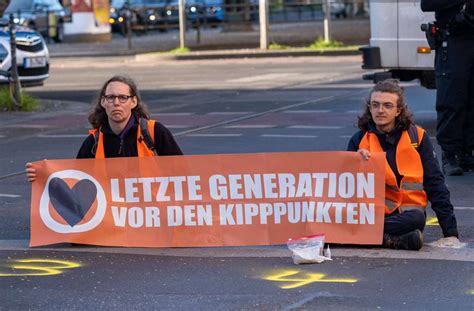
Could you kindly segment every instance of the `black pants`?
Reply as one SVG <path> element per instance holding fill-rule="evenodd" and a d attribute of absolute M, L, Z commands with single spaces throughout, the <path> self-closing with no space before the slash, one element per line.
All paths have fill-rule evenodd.
<path fill-rule="evenodd" d="M 437 48 L 435 62 L 435 67 L 437 90 L 436 108 L 437 112 L 437 140 L 442 149 L 450 153 L 457 154 L 474 150 L 474 35 L 448 36 L 447 46 Z"/>
<path fill-rule="evenodd" d="M 384 233 L 395 235 L 401 235 L 412 231 L 416 229 L 423 231 L 425 226 L 426 221 L 426 217 L 425 213 L 419 210 L 409 210 L 402 213 L 386 216 L 384 222 Z"/>

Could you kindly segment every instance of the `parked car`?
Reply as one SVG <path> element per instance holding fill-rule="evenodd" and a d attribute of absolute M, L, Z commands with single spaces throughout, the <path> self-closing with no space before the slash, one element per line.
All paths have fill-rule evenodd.
<path fill-rule="evenodd" d="M 176 0 L 112 0 L 110 6 L 110 16 L 109 21 L 112 27 L 112 31 L 118 31 L 125 35 L 127 24 L 127 11 L 130 10 L 130 25 L 132 30 L 137 31 L 145 31 L 149 29 L 156 29 L 165 30 L 169 27 L 175 27 L 179 24 L 178 3 Z"/>
<path fill-rule="evenodd" d="M 27 26 L 39 32 L 44 36 L 49 36 L 50 32 L 54 32 L 53 39 L 57 42 L 62 42 L 64 39 L 64 22 L 71 22 L 71 14 L 70 10 L 63 7 L 58 0 L 14 0 L 8 5 L 4 12 L 4 17 L 8 18 L 10 14 L 13 14 L 15 23 L 22 26 Z M 53 14 L 55 27 L 54 27 L 48 23 L 48 14 Z"/>
<path fill-rule="evenodd" d="M 25 27 L 18 27 L 16 30 L 16 55 L 19 78 L 22 84 L 27 86 L 36 85 L 42 85 L 44 81 L 49 77 L 49 52 L 46 44 L 42 36 L 33 30 Z M 11 71 L 11 61 L 10 34 L 4 20 L 0 20 L 0 70 L 8 75 Z M 8 76 L 0 75 L 0 84 L 9 83 Z"/>
<path fill-rule="evenodd" d="M 329 6 L 330 4 L 331 15 L 337 18 L 341 17 L 346 18 L 350 13 L 352 9 L 352 5 L 354 5 L 347 0 L 330 0 Z M 324 5 L 323 6 L 323 13 L 325 12 Z"/>
<path fill-rule="evenodd" d="M 224 20 L 225 13 L 223 8 L 224 4 L 224 0 L 189 0 L 186 3 L 187 8 L 186 12 L 187 16 L 187 20 L 193 24 L 193 25 L 197 24 L 198 18 L 199 16 L 199 23 L 202 24 L 207 23 L 211 24 L 215 24 L 223 22 Z"/>

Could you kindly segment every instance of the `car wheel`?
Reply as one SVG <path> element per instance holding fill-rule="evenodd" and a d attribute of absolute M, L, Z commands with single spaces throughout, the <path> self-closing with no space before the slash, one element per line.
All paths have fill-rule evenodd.
<path fill-rule="evenodd" d="M 56 36 L 54 37 L 54 41 L 58 43 L 63 42 L 64 40 L 64 23 L 61 22 L 60 24 L 59 22 L 56 28 Z"/>

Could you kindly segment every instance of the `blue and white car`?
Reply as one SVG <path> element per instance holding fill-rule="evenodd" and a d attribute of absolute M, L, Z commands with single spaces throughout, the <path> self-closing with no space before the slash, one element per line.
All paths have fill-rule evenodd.
<path fill-rule="evenodd" d="M 16 31 L 16 53 L 18 73 L 22 85 L 42 85 L 44 81 L 49 77 L 49 52 L 43 37 L 36 32 L 27 28 L 22 28 L 18 27 Z M 10 73 L 11 69 L 10 35 L 6 27 L 0 27 L 0 70 L 4 73 Z M 0 75 L 0 84 L 8 83 L 9 79 L 7 75 Z"/>

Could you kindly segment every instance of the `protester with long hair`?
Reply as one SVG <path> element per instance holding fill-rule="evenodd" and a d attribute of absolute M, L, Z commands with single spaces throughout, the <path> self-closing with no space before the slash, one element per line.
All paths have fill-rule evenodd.
<path fill-rule="evenodd" d="M 356 151 L 366 160 L 370 160 L 371 154 L 375 152 L 386 152 L 385 213 L 383 246 L 396 249 L 419 250 L 423 244 L 423 237 L 422 233 L 426 222 L 426 208 L 429 201 L 436 214 L 445 238 L 457 242 L 459 236 L 453 206 L 450 201 L 450 194 L 445 184 L 443 175 L 440 169 L 437 158 L 429 138 L 423 129 L 415 125 L 405 99 L 404 91 L 397 80 L 389 79 L 375 85 L 371 90 L 363 113 L 358 119 L 358 125 L 360 129 L 351 139 L 348 146 L 348 151 Z"/>
<path fill-rule="evenodd" d="M 106 81 L 103 85 L 88 119 L 93 128 L 82 144 L 77 155 L 77 159 L 88 158 L 99 158 L 156 156 L 182 155 L 182 152 L 170 131 L 162 124 L 150 119 L 146 106 L 142 102 L 138 89 L 134 81 L 128 77 L 116 75 Z M 26 163 L 26 170 L 27 176 L 30 183 L 36 179 L 36 172 L 31 163 Z"/>

